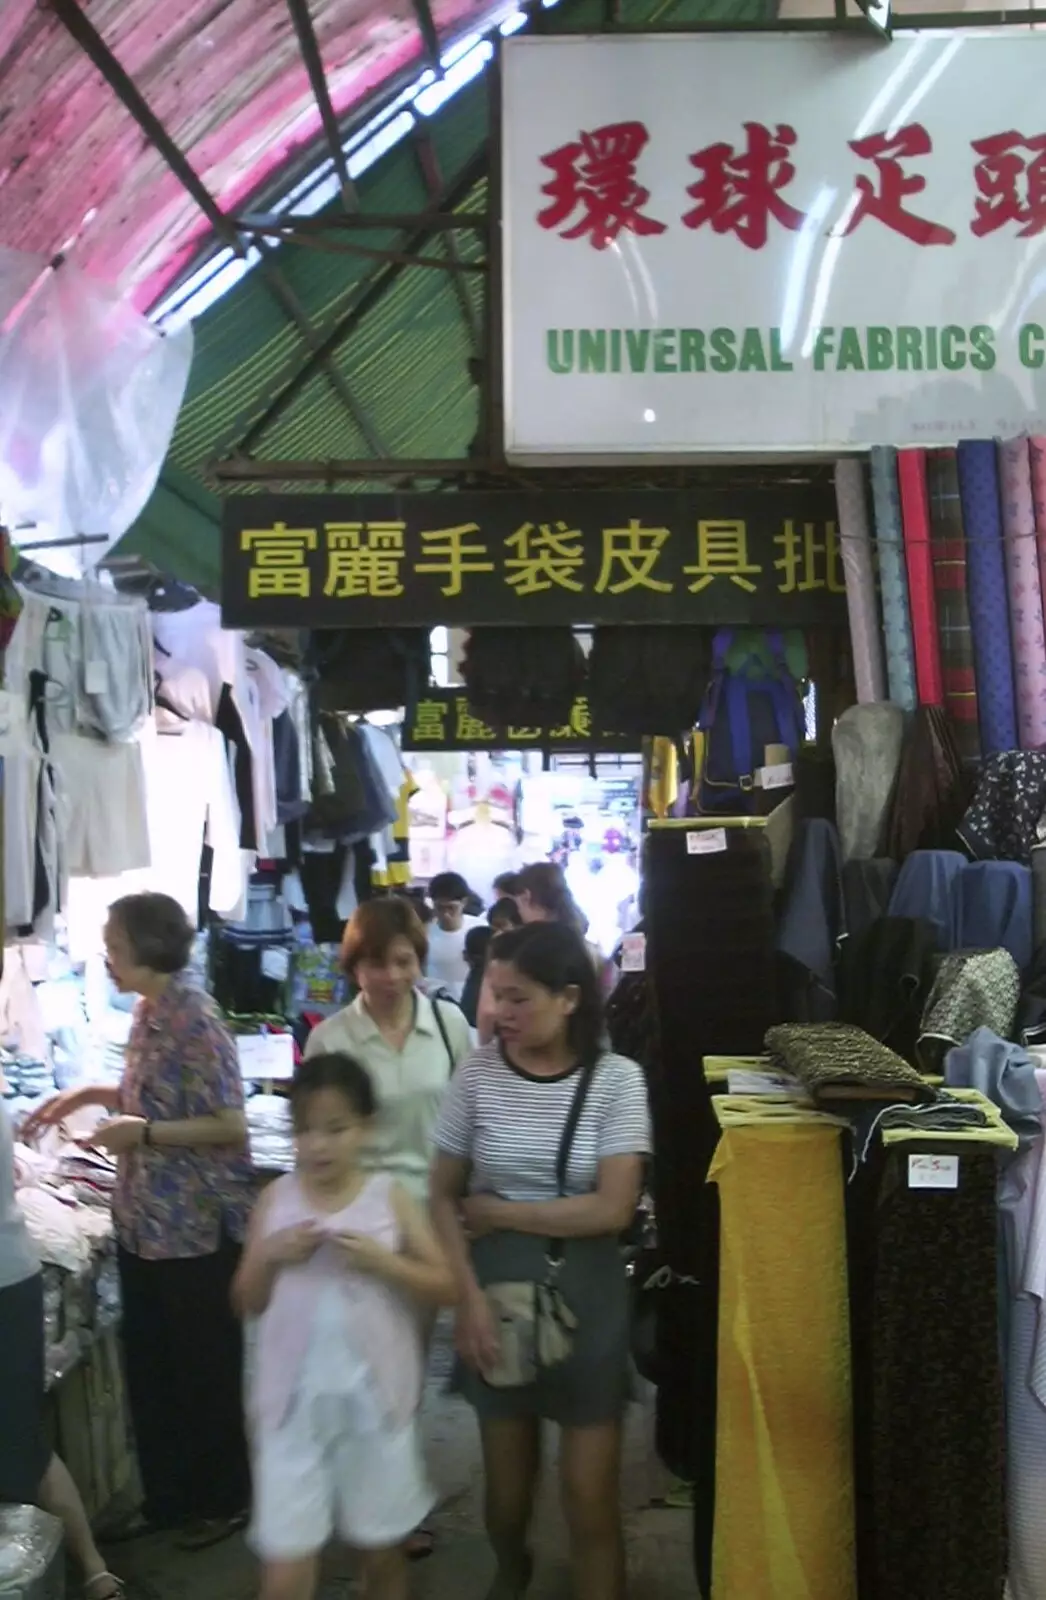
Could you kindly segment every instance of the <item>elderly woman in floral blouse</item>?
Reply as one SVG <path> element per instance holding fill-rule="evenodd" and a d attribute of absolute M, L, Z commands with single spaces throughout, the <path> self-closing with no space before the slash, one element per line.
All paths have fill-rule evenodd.
<path fill-rule="evenodd" d="M 242 1336 L 230 1307 L 230 1287 L 239 1259 L 250 1197 L 243 1094 L 235 1046 L 209 997 L 185 975 L 195 933 L 179 904 L 163 894 L 138 894 L 112 905 L 104 936 L 111 978 L 121 991 L 140 995 L 127 1047 L 125 1069 L 118 1087 L 93 1086 L 61 1094 L 35 1113 L 26 1132 L 59 1122 L 87 1106 L 98 1105 L 113 1114 L 91 1135 L 91 1143 L 117 1157 L 118 1173 L 114 1210 L 123 1301 L 123 1329 L 129 1397 L 145 1494 L 144 1512 L 127 1535 L 161 1528 L 179 1530 L 186 1548 L 205 1548 L 239 1527 L 249 1499 L 247 1456 L 241 1417 Z"/>

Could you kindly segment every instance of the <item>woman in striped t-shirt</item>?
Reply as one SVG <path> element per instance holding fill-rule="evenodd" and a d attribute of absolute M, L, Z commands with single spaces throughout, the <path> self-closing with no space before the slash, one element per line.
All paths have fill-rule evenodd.
<path fill-rule="evenodd" d="M 487 1525 L 499 1567 L 490 1600 L 513 1600 L 524 1593 L 532 1573 L 526 1538 L 539 1465 L 540 1421 L 548 1419 L 562 1426 L 561 1479 L 571 1539 L 576 1600 L 623 1600 L 625 1580 L 618 1491 L 622 1418 L 629 1388 L 629 1302 L 619 1237 L 634 1215 L 650 1138 L 645 1082 L 637 1064 L 602 1049 L 603 1019 L 596 975 L 582 938 L 566 926 L 545 922 L 503 934 L 493 942 L 488 970 L 497 1013 L 499 1042 L 481 1049 L 462 1066 L 450 1084 L 436 1131 L 432 1189 L 433 1220 L 454 1265 L 460 1295 L 457 1326 L 461 1388 L 476 1410 L 481 1424 L 487 1485 Z M 484 1290 L 489 1284 L 545 1283 L 552 1240 L 564 1242 L 557 1284 L 577 1323 L 569 1357 L 539 1370 L 535 1380 L 508 1389 L 485 1381 L 499 1357 L 495 1325 Z M 556 1161 L 578 1088 L 588 1078 L 561 1189 Z"/>

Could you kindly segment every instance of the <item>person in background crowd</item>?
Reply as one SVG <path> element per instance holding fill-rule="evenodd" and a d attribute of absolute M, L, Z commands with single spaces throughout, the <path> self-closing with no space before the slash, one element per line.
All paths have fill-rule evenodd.
<path fill-rule="evenodd" d="M 458 1290 L 457 1345 L 462 1365 L 459 1380 L 480 1421 L 486 1479 L 486 1517 L 499 1572 L 488 1600 L 520 1600 L 533 1576 L 528 1537 L 540 1462 L 541 1423 L 550 1420 L 562 1428 L 560 1463 L 563 1502 L 570 1535 L 575 1600 L 624 1600 L 625 1570 L 619 1499 L 622 1421 L 629 1392 L 630 1300 L 619 1237 L 633 1219 L 651 1141 L 645 1084 L 638 1065 L 602 1050 L 602 1009 L 593 965 L 580 937 L 569 927 L 549 923 L 503 934 L 492 944 L 487 972 L 495 999 L 499 1042 L 474 1054 L 451 1082 L 437 1129 L 431 1188 L 433 1220 L 454 1272 Z M 562 1297 L 557 1327 L 569 1326 L 571 1346 L 560 1361 L 543 1364 L 535 1377 L 507 1371 L 516 1341 L 505 1347 L 486 1292 L 490 1286 L 534 1285 L 524 1299 L 530 1317 L 539 1303 L 537 1288 L 550 1285 L 550 1241 L 562 1241 L 563 1256 L 553 1281 Z M 577 1117 L 561 1187 L 559 1169 L 569 1119 Z M 533 1327 L 520 1329 L 523 1348 L 533 1339 Z"/>
<path fill-rule="evenodd" d="M 497 899 L 515 899 L 518 887 L 518 872 L 513 871 L 501 874 L 493 880 L 493 892 Z"/>
<path fill-rule="evenodd" d="M 429 951 L 426 969 L 427 977 L 457 1000 L 460 996 L 469 971 L 464 952 L 465 937 L 469 929 L 477 925 L 479 919 L 466 915 L 465 907 L 469 896 L 468 885 L 458 873 L 440 873 L 431 880 L 429 892 L 436 920 L 429 931 Z"/>
<path fill-rule="evenodd" d="M 514 899 L 506 896 L 500 899 L 489 909 L 487 921 L 495 934 L 508 931 L 521 925 L 521 919 Z"/>
<path fill-rule="evenodd" d="M 84 1600 L 112 1600 L 125 1592 L 122 1584 L 109 1570 L 94 1541 L 82 1499 L 64 1463 L 54 1454 L 48 1441 L 45 1422 L 46 1393 L 43 1277 L 40 1263 L 16 1198 L 14 1139 L 8 1112 L 0 1101 L 0 1376 L 0 1503 L 37 1504 L 61 1522 L 69 1550 L 84 1575 Z"/>
<path fill-rule="evenodd" d="M 476 1024 L 476 1018 L 488 950 L 493 934 L 492 928 L 482 925 L 478 925 L 468 930 L 465 942 L 465 955 L 470 969 L 462 993 L 460 1005 L 467 1022 L 474 1028 Z"/>
<path fill-rule="evenodd" d="M 314 1029 L 305 1046 L 306 1060 L 320 1054 L 345 1053 L 360 1062 L 371 1076 L 377 1103 L 374 1124 L 359 1160 L 366 1171 L 393 1177 L 418 1203 L 427 1204 L 433 1132 L 448 1082 L 471 1048 L 470 1028 L 457 1005 L 429 999 L 417 989 L 428 952 L 427 933 L 406 899 L 374 899 L 360 906 L 346 927 L 342 948 L 343 970 L 360 991 L 353 1003 Z M 432 1536 L 422 1529 L 407 1548 L 414 1559 L 431 1552 Z"/>
<path fill-rule="evenodd" d="M 117 901 L 111 908 L 104 934 L 110 977 L 121 992 L 139 994 L 120 1085 L 69 1090 L 36 1111 L 26 1124 L 26 1137 L 87 1107 L 100 1106 L 114 1114 L 91 1134 L 89 1143 L 116 1156 L 118 1173 L 114 1202 L 128 1394 L 145 1497 L 143 1514 L 122 1532 L 128 1538 L 157 1529 L 178 1529 L 185 1549 L 206 1549 L 243 1525 L 249 1498 L 249 1476 L 242 1416 L 242 1337 L 228 1298 L 240 1253 L 251 1196 L 243 1090 L 235 1044 L 222 1024 L 212 1000 L 185 975 L 195 935 L 182 906 L 166 895 L 144 892 Z"/>
<path fill-rule="evenodd" d="M 417 1307 L 451 1303 L 455 1284 L 424 1207 L 387 1174 L 374 1174 L 362 1162 L 378 1106 L 369 1070 L 345 1054 L 311 1056 L 297 1071 L 290 1092 L 296 1147 L 296 1171 L 268 1187 L 254 1214 L 233 1295 L 242 1315 L 258 1318 L 256 1356 L 248 1401 L 253 1446 L 254 1508 L 250 1541 L 263 1563 L 262 1600 L 313 1600 L 322 1550 L 335 1533 L 362 1552 L 367 1600 L 407 1600 L 404 1540 L 434 1505 L 416 1424 L 425 1373 Z"/>
<path fill-rule="evenodd" d="M 514 902 L 522 925 L 553 922 L 572 928 L 583 940 L 587 927 L 587 921 L 571 895 L 563 869 L 548 861 L 527 866 L 514 876 Z M 477 1033 L 480 1046 L 490 1043 L 495 1031 L 495 1008 L 489 984 L 483 985 L 477 1010 Z M 586 945 L 601 988 L 605 987 L 604 958 L 595 945 Z"/>

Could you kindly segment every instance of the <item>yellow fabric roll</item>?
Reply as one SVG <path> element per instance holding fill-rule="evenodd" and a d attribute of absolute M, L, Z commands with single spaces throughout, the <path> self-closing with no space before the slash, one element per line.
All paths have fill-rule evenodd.
<path fill-rule="evenodd" d="M 712 1600 L 856 1600 L 850 1351 L 840 1127 L 798 1107 L 786 1122 L 737 1103 L 737 1115 L 722 1114 L 723 1135 L 709 1175 L 721 1192 L 721 1232 L 715 1521 Z"/>
<path fill-rule="evenodd" d="M 675 741 L 665 737 L 656 737 L 651 741 L 648 804 L 650 810 L 656 818 L 666 818 L 678 798 L 678 759 Z"/>

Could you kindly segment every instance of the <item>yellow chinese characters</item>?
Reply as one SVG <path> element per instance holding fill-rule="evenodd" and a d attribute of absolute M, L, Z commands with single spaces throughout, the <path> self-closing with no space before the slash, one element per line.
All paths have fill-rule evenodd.
<path fill-rule="evenodd" d="M 470 741 L 478 745 L 493 743 L 496 736 L 494 731 L 480 719 L 474 716 L 469 707 L 466 696 L 458 696 L 455 700 L 456 726 L 456 737 L 458 741 Z"/>
<path fill-rule="evenodd" d="M 634 517 L 624 529 L 602 529 L 602 565 L 595 587 L 597 593 L 615 595 L 641 588 L 660 593 L 672 593 L 672 582 L 657 579 L 653 574 L 662 551 L 671 536 L 667 528 L 646 528 Z"/>
<path fill-rule="evenodd" d="M 592 723 L 589 702 L 587 696 L 581 696 L 576 699 L 572 708 L 569 722 L 564 726 L 550 730 L 550 740 L 582 739 L 587 740 L 592 737 Z"/>
<path fill-rule="evenodd" d="M 515 554 L 505 560 L 506 582 L 521 597 L 545 592 L 555 586 L 577 593 L 583 592 L 583 583 L 577 580 L 577 574 L 584 570 L 583 534 L 560 521 L 554 525 L 526 523 L 504 542 L 507 549 Z"/>
<path fill-rule="evenodd" d="M 414 712 L 413 725 L 413 737 L 416 743 L 426 743 L 441 744 L 446 742 L 446 718 L 449 708 L 443 700 L 426 699 L 418 702 Z"/>
<path fill-rule="evenodd" d="M 774 564 L 781 576 L 777 592 L 785 594 L 823 590 L 835 594 L 845 594 L 845 582 L 841 571 L 838 532 L 834 521 L 823 524 L 823 537 L 818 537 L 822 530 L 818 524 L 810 522 L 799 524 L 788 518 L 774 541 L 781 554 Z"/>
<path fill-rule="evenodd" d="M 444 576 L 447 580 L 441 587 L 441 593 L 447 597 L 462 595 L 464 576 L 470 574 L 493 573 L 495 568 L 486 545 L 479 542 L 467 543 L 481 532 L 475 522 L 438 530 L 422 531 L 420 535 L 424 562 L 419 561 L 415 566 L 416 573 Z"/>
<path fill-rule="evenodd" d="M 308 563 L 308 554 L 318 549 L 318 535 L 316 529 L 295 529 L 277 521 L 267 529 L 244 529 L 240 535 L 240 549 L 253 558 L 248 573 L 248 595 L 250 599 L 274 596 L 310 597 L 312 573 Z"/>
<path fill-rule="evenodd" d="M 402 566 L 405 556 L 405 522 L 333 522 L 325 524 L 327 559 L 327 570 L 324 593 L 328 598 L 343 599 L 368 597 L 395 598 L 403 595 Z"/>
<path fill-rule="evenodd" d="M 683 569 L 685 574 L 695 580 L 689 585 L 689 591 L 697 595 L 719 578 L 725 578 L 749 594 L 756 592 L 756 584 L 751 580 L 761 574 L 762 568 L 748 559 L 746 522 L 739 520 L 701 521 L 697 525 L 697 563 Z"/>

